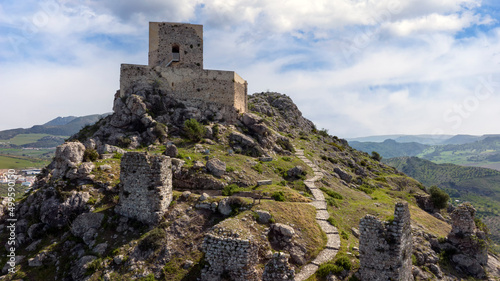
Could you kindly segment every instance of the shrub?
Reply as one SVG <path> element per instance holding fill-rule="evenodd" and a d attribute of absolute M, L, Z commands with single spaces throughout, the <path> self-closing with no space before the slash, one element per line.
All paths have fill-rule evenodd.
<path fill-rule="evenodd" d="M 342 230 L 340 235 L 342 239 L 347 240 L 349 239 L 349 235 L 344 231 L 343 232 Z"/>
<path fill-rule="evenodd" d="M 382 156 L 377 152 L 376 151 L 372 151 L 371 158 L 375 160 L 380 162 L 382 160 Z"/>
<path fill-rule="evenodd" d="M 489 232 L 488 226 L 479 218 L 474 218 L 474 221 L 477 228 L 482 231 L 488 234 Z"/>
<path fill-rule="evenodd" d="M 225 196 L 230 196 L 236 192 L 239 187 L 235 184 L 230 184 L 226 186 L 225 186 L 222 191 L 222 195 Z"/>
<path fill-rule="evenodd" d="M 328 131 L 329 130 L 324 128 L 320 130 L 319 129 L 319 133 L 318 131 L 319 135 L 320 135 L 324 137 L 328 137 L 329 136 Z"/>
<path fill-rule="evenodd" d="M 145 238 L 141 240 L 138 246 L 141 251 L 146 251 L 150 249 L 157 250 L 164 244 L 164 241 L 163 241 L 166 236 L 166 234 L 164 230 L 160 228 L 156 228 L 150 232 Z"/>
<path fill-rule="evenodd" d="M 260 174 L 264 173 L 263 172 L 263 168 L 261 163 L 259 163 L 251 167 L 252 169 L 256 171 Z"/>
<path fill-rule="evenodd" d="M 113 159 L 121 159 L 123 156 L 123 154 L 121 153 L 115 152 L 113 156 Z"/>
<path fill-rule="evenodd" d="M 448 204 L 449 196 L 446 192 L 440 189 L 436 186 L 432 186 L 429 191 L 430 192 L 431 200 L 436 208 L 441 209 L 442 209 L 446 208 Z"/>
<path fill-rule="evenodd" d="M 335 265 L 336 265 L 343 268 L 344 270 L 348 270 L 348 271 L 352 268 L 352 264 L 350 259 L 345 255 L 338 255 L 336 261 L 335 260 Z"/>
<path fill-rule="evenodd" d="M 291 158 L 287 156 L 282 157 L 282 160 L 285 161 L 290 162 L 291 160 Z"/>
<path fill-rule="evenodd" d="M 99 156 L 98 152 L 94 149 L 87 149 L 84 151 L 83 160 L 85 162 L 92 162 L 96 161 L 99 157 Z"/>
<path fill-rule="evenodd" d="M 331 225 L 336 227 L 336 223 L 333 217 L 334 216 L 330 216 L 327 220 L 327 222 L 331 224 Z"/>
<path fill-rule="evenodd" d="M 234 172 L 235 170 L 235 168 L 231 166 L 227 166 L 226 168 L 226 172 Z"/>
<path fill-rule="evenodd" d="M 326 199 L 327 204 L 331 206 L 337 207 L 337 208 L 339 207 L 337 203 L 334 198 L 328 197 Z"/>
<path fill-rule="evenodd" d="M 185 121 L 184 124 L 184 131 L 188 138 L 193 141 L 199 141 L 204 137 L 206 132 L 206 128 L 195 119 L 191 118 L 191 119 Z"/>
<path fill-rule="evenodd" d="M 343 270 L 343 268 L 338 266 L 334 264 L 329 263 L 325 263 L 321 265 L 320 266 L 316 273 L 317 273 L 317 276 L 324 278 L 328 276 L 330 273 L 337 274 L 341 273 Z"/>
<path fill-rule="evenodd" d="M 285 201 L 285 196 L 283 192 L 284 191 L 277 191 L 273 193 L 271 197 L 276 201 L 281 201 L 281 202 Z"/>

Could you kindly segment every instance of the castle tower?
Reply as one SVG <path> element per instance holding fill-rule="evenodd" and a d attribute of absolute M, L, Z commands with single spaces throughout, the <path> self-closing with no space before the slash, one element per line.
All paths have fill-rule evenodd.
<path fill-rule="evenodd" d="M 157 22 L 150 22 L 149 27 L 149 59 L 148 66 L 177 67 L 199 69 L 203 69 L 203 25 L 177 23 Z"/>
<path fill-rule="evenodd" d="M 152 93 L 175 99 L 186 107 L 195 108 L 200 111 L 199 118 L 219 122 L 236 123 L 238 115 L 247 111 L 247 82 L 234 71 L 214 70 L 203 69 L 203 26 L 194 24 L 159 22 L 151 22 L 149 26 L 149 42 L 148 65 L 142 65 L 122 64 L 120 76 L 120 90 L 118 98 L 123 101 L 130 95 L 145 96 Z"/>

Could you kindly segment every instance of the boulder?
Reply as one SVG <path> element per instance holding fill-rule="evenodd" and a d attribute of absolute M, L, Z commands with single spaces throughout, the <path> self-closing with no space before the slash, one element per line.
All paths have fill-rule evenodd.
<path fill-rule="evenodd" d="M 75 280 L 84 280 L 85 275 L 88 268 L 91 262 L 98 258 L 97 257 L 89 255 L 81 257 L 77 262 L 76 265 L 71 268 L 71 277 Z"/>
<path fill-rule="evenodd" d="M 201 197 L 200 195 L 199 201 L 204 201 L 208 199 L 209 198 L 211 197 L 206 193 L 202 193 Z"/>
<path fill-rule="evenodd" d="M 213 175 L 217 177 L 219 177 L 223 176 L 226 170 L 226 164 L 222 161 L 216 158 L 213 158 L 208 161 L 207 162 L 206 167 L 209 172 Z"/>
<path fill-rule="evenodd" d="M 303 175 L 305 175 L 305 169 L 301 166 L 295 166 L 287 171 L 287 175 L 290 177 L 295 178 L 297 178 Z"/>
<path fill-rule="evenodd" d="M 178 153 L 178 151 L 177 147 L 173 144 L 170 144 L 166 146 L 166 151 L 165 149 L 164 155 L 168 156 L 172 158 L 173 158 L 177 157 Z"/>
<path fill-rule="evenodd" d="M 293 237 L 295 234 L 293 227 L 284 224 L 278 223 L 276 223 L 271 226 L 271 228 L 275 231 L 281 233 L 283 236 L 288 237 Z"/>
<path fill-rule="evenodd" d="M 100 213 L 85 213 L 78 216 L 74 221 L 72 225 L 71 230 L 72 234 L 78 237 L 82 238 L 87 245 L 91 243 L 94 239 L 98 229 L 100 227 L 103 217 L 104 219 L 104 214 Z"/>
<path fill-rule="evenodd" d="M 352 176 L 346 172 L 341 169 L 337 167 L 334 170 L 335 173 L 344 181 L 348 183 L 350 183 L 352 180 Z"/>
<path fill-rule="evenodd" d="M 270 221 L 272 216 L 271 215 L 268 211 L 261 210 L 257 210 L 256 213 L 258 215 L 258 219 L 257 220 L 259 223 L 266 224 Z"/>
<path fill-rule="evenodd" d="M 85 151 L 85 147 L 82 143 L 78 142 L 68 142 L 61 145 L 56 148 L 55 156 L 53 161 L 54 169 L 52 172 L 55 178 L 60 178 L 65 177 L 69 170 L 76 170 L 72 172 L 76 172 L 77 167 L 83 160 L 83 156 Z"/>
<path fill-rule="evenodd" d="M 232 212 L 232 208 L 230 204 L 231 203 L 231 199 L 229 198 L 225 198 L 221 200 L 218 205 L 218 211 L 225 216 L 229 216 Z"/>

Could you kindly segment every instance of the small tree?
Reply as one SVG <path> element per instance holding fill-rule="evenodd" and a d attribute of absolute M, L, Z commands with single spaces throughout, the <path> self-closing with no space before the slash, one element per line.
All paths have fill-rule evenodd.
<path fill-rule="evenodd" d="M 433 203 L 435 208 L 442 209 L 446 208 L 448 203 L 449 197 L 449 195 L 444 191 L 440 189 L 436 186 L 432 186 L 429 190 L 431 198 L 431 200 Z"/>
<path fill-rule="evenodd" d="M 371 158 L 375 160 L 380 162 L 382 160 L 382 156 L 377 152 L 376 151 L 372 151 Z"/>
<path fill-rule="evenodd" d="M 195 119 L 191 118 L 191 119 L 185 121 L 184 124 L 184 131 L 189 139 L 193 141 L 199 141 L 204 137 L 206 132 L 206 128 Z"/>

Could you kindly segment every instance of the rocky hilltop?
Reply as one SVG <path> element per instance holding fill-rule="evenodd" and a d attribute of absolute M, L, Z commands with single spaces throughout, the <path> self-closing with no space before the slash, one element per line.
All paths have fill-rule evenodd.
<path fill-rule="evenodd" d="M 469 278 L 496 280 L 500 275 L 499 264 L 495 254 L 488 251 L 487 229 L 474 217 L 475 211 L 471 205 L 438 210 L 422 184 L 379 161 L 377 156 L 354 150 L 345 141 L 316 128 L 312 122 L 306 119 L 288 96 L 276 93 L 258 93 L 248 97 L 248 112 L 239 115 L 237 121 L 228 123 L 208 108 L 200 109 L 189 102 L 167 97 L 152 85 L 125 97 L 116 95 L 112 114 L 83 129 L 64 144 L 58 147 L 53 161 L 38 178 L 34 188 L 12 207 L 6 197 L 3 202 L 0 239 L 7 242 L 1 251 L 3 280 L 387 280 L 394 277 L 403 280 L 459 280 Z"/>

